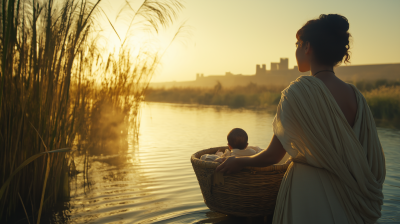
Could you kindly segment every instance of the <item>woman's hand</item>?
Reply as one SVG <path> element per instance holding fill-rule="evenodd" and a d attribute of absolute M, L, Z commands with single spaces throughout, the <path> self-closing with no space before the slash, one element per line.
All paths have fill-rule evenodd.
<path fill-rule="evenodd" d="M 226 174 L 237 173 L 245 167 L 251 166 L 252 167 L 264 167 L 272 165 L 277 163 L 285 156 L 286 152 L 277 136 L 274 135 L 268 148 L 257 154 L 252 156 L 247 156 L 239 157 L 231 156 L 226 158 L 220 158 L 215 162 L 223 162 L 216 168 L 216 172 L 221 172 Z"/>
<path fill-rule="evenodd" d="M 235 157 L 236 156 L 230 156 L 232 157 L 228 157 L 216 168 L 216 172 L 221 172 L 225 174 L 229 174 L 236 173 L 243 169 L 245 167 L 240 163 L 240 159 Z M 222 159 L 224 159 L 223 157 Z"/>

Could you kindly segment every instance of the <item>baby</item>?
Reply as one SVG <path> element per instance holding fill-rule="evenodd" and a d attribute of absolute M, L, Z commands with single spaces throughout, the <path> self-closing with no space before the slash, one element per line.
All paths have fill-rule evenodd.
<path fill-rule="evenodd" d="M 200 159 L 202 160 L 209 161 L 215 161 L 220 162 L 222 158 L 230 156 L 249 156 L 254 155 L 262 151 L 262 149 L 256 146 L 248 146 L 248 136 L 246 132 L 242 129 L 240 128 L 234 128 L 228 133 L 227 137 L 229 150 L 227 148 L 223 153 L 223 150 L 219 150 L 214 154 L 208 154 L 202 155 Z"/>

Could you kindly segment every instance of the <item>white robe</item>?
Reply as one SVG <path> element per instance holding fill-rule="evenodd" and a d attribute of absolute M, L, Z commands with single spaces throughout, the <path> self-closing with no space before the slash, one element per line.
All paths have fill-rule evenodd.
<path fill-rule="evenodd" d="M 380 144 L 372 114 L 362 94 L 352 85 L 357 97 L 358 109 L 354 126 L 350 126 L 329 90 L 320 79 L 310 76 L 302 76 L 283 91 L 273 125 L 274 132 L 293 161 L 284 176 L 279 191 L 273 219 L 273 224 L 320 224 L 343 224 L 374 223 L 381 215 L 381 206 L 383 202 L 382 186 L 385 176 L 385 161 L 383 151 Z"/>

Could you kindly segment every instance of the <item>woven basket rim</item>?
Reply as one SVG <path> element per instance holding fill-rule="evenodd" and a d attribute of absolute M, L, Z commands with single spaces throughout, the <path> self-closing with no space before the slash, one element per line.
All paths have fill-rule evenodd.
<path fill-rule="evenodd" d="M 200 160 L 200 157 L 205 154 L 210 153 L 214 153 L 219 149 L 228 149 L 228 146 L 221 146 L 219 147 L 214 147 L 197 151 L 196 153 L 192 154 L 191 159 L 192 164 L 199 167 L 215 169 L 220 165 L 220 163 L 211 161 L 206 161 Z M 264 167 L 246 167 L 246 169 L 248 169 L 258 171 L 286 171 L 289 165 L 290 164 L 275 164 L 270 166 Z"/>

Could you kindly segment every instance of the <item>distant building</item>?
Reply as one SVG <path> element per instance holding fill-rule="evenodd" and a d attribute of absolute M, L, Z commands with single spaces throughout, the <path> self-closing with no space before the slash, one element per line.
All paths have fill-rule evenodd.
<path fill-rule="evenodd" d="M 271 62 L 271 69 L 270 70 L 272 71 L 279 70 L 279 69 L 280 65 L 279 67 L 280 63 Z"/>
<path fill-rule="evenodd" d="M 280 58 L 279 70 L 287 70 L 289 69 L 288 64 L 288 58 Z"/>
<path fill-rule="evenodd" d="M 203 74 L 197 73 L 196 76 L 196 80 L 199 80 L 200 78 L 204 78 L 204 74 L 202 73 Z"/>
<path fill-rule="evenodd" d="M 279 62 L 275 62 L 271 63 L 271 68 L 267 71 L 265 64 L 260 64 L 256 65 L 256 74 L 235 74 L 231 72 L 226 72 L 225 75 L 209 75 L 206 77 L 201 73 L 196 73 L 196 81 L 158 83 L 151 83 L 151 86 L 166 87 L 190 86 L 195 87 L 213 87 L 218 80 L 222 86 L 227 87 L 243 86 L 252 83 L 257 83 L 257 85 L 266 85 L 287 86 L 291 81 L 295 80 L 300 76 L 305 74 L 298 71 L 298 66 L 296 65 L 292 68 L 288 68 L 288 58 L 281 58 Z M 391 64 L 379 64 L 357 65 L 346 65 L 338 66 L 335 70 L 336 75 L 341 79 L 347 82 L 351 82 L 356 83 L 360 81 L 375 81 L 378 79 L 384 79 L 394 81 L 400 81 L 400 63 L 395 63 Z"/>
<path fill-rule="evenodd" d="M 288 64 L 288 58 L 280 58 L 280 62 L 279 63 L 275 62 L 271 62 L 271 71 L 282 70 L 287 70 L 289 69 Z"/>
<path fill-rule="evenodd" d="M 261 64 L 263 65 L 257 64 L 256 67 L 256 71 L 255 75 L 258 76 L 264 76 L 271 73 L 270 72 L 270 71 L 274 71 L 289 70 L 288 63 L 288 58 L 280 58 L 280 62 L 271 62 L 271 67 L 269 72 L 266 68 L 266 64 Z M 243 74 L 236 74 L 236 75 L 231 72 L 227 72 L 226 71 L 225 76 L 240 76 Z M 196 76 L 196 80 L 198 80 L 202 78 L 204 78 L 204 74 L 197 73 Z M 297 70 L 296 66 L 295 69 L 296 70 Z"/>
<path fill-rule="evenodd" d="M 262 64 L 262 69 L 258 63 L 256 66 L 256 75 L 265 75 L 267 74 L 266 65 L 267 64 Z"/>

